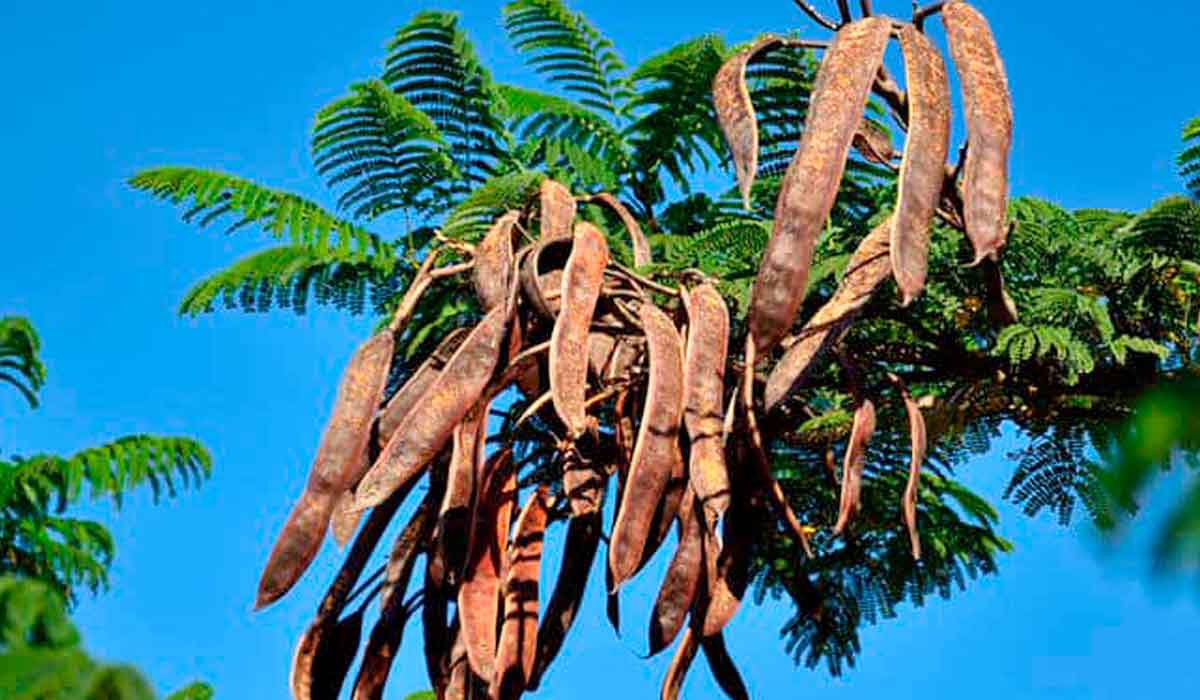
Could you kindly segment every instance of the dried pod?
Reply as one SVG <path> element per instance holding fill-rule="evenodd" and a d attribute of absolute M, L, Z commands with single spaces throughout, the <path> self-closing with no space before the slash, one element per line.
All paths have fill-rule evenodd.
<path fill-rule="evenodd" d="M 655 655 L 671 644 L 678 634 L 693 603 L 703 572 L 704 563 L 703 546 L 703 526 L 697 514 L 698 500 L 689 488 L 679 512 L 679 541 L 658 594 L 651 618 L 649 633 L 649 655 Z"/>
<path fill-rule="evenodd" d="M 506 302 L 513 273 L 514 260 L 513 241 L 513 230 L 520 217 L 520 211 L 509 211 L 497 219 L 485 236 L 475 248 L 473 274 L 473 282 L 476 293 L 485 311 L 489 310 Z"/>
<path fill-rule="evenodd" d="M 454 428 L 477 401 L 495 370 L 504 341 L 511 311 L 503 306 L 492 310 L 476 327 L 458 349 L 418 404 L 402 422 L 387 445 L 356 490 L 356 506 L 363 509 L 383 500 L 397 485 L 422 468 L 448 441 Z"/>
<path fill-rule="evenodd" d="M 601 513 L 596 512 L 571 518 L 563 547 L 563 556 L 554 590 L 546 606 L 542 624 L 538 631 L 537 660 L 534 671 L 528 682 L 528 690 L 535 690 L 544 674 L 559 652 L 580 608 L 591 568 L 602 533 Z"/>
<path fill-rule="evenodd" d="M 740 192 L 746 209 L 750 209 L 750 197 L 757 170 L 759 139 L 757 120 L 746 80 L 746 69 L 749 62 L 759 53 L 782 44 L 783 40 L 778 36 L 766 35 L 726 61 L 717 72 L 712 85 L 714 105 L 718 121 L 730 149 Z"/>
<path fill-rule="evenodd" d="M 896 155 L 891 135 L 877 122 L 868 118 L 864 118 L 853 138 L 852 145 L 862 158 L 870 162 L 878 164 L 889 164 Z"/>
<path fill-rule="evenodd" d="M 572 227 L 576 214 L 577 209 L 576 200 L 565 186 L 551 179 L 546 179 L 540 184 L 541 240 L 546 241 L 559 238 L 570 238 L 572 234 Z"/>
<path fill-rule="evenodd" d="M 361 608 L 336 623 L 318 619 L 303 634 L 294 653 L 289 679 L 293 700 L 320 700 L 324 698 L 337 698 L 359 647 L 365 608 Z"/>
<path fill-rule="evenodd" d="M 728 310 L 720 293 L 710 284 L 704 284 L 684 295 L 689 320 L 684 379 L 685 406 L 684 421 L 690 440 L 689 471 L 690 484 L 704 512 L 704 524 L 712 530 L 729 505 L 729 479 L 724 456 L 723 435 L 723 404 L 724 378 L 730 322 Z"/>
<path fill-rule="evenodd" d="M 552 332 L 549 359 L 549 374 L 554 407 L 566 427 L 568 438 L 577 439 L 587 430 L 587 419 L 585 406 L 588 368 L 588 334 L 603 282 L 603 275 L 609 259 L 609 251 L 603 235 L 596 227 L 586 223 L 580 223 L 576 228 L 572 250 L 563 273 L 561 285 L 561 307 L 563 311 L 558 315 Z"/>
<path fill-rule="evenodd" d="M 750 530 L 746 515 L 741 513 L 739 507 L 735 506 L 730 509 L 725 522 L 725 537 L 723 545 L 715 533 L 706 531 L 703 537 L 704 577 L 703 595 L 698 601 L 699 628 L 704 638 L 720 633 L 733 617 L 739 608 L 748 583 L 752 540 L 755 534 Z"/>
<path fill-rule="evenodd" d="M 949 48 L 962 86 L 964 113 L 968 138 L 968 148 L 963 172 L 964 212 L 966 232 L 974 247 L 977 263 L 985 258 L 996 259 L 1007 240 L 1008 171 L 1013 129 L 1012 101 L 1005 71 L 993 34 L 987 21 L 979 11 L 965 2 L 951 1 L 942 10 Z"/>
<path fill-rule="evenodd" d="M 645 405 L 631 461 L 628 483 L 636 484 L 637 488 L 624 488 L 609 547 L 609 561 L 613 571 L 615 584 L 619 585 L 635 573 L 641 563 L 652 522 L 673 473 L 682 462 L 678 434 L 683 411 L 683 356 L 681 339 L 670 318 L 653 304 L 646 302 L 641 305 L 640 318 L 646 338 L 649 356 L 649 373 Z"/>
<path fill-rule="evenodd" d="M 699 647 L 699 637 L 691 627 L 685 630 L 663 680 L 663 685 L 660 695 L 661 700 L 677 700 L 684 680 Z"/>
<path fill-rule="evenodd" d="M 469 328 L 457 328 L 446 335 L 430 355 L 388 401 L 381 410 L 378 419 L 378 434 L 375 445 L 381 450 L 385 447 L 401 423 L 423 397 L 470 332 Z"/>
<path fill-rule="evenodd" d="M 593 331 L 588 334 L 588 364 L 594 375 L 598 377 L 605 377 L 605 371 L 613 357 L 613 352 L 616 348 L 617 337 L 609 333 Z"/>
<path fill-rule="evenodd" d="M 850 520 L 859 511 L 861 504 L 861 486 L 867 448 L 876 428 L 876 413 L 874 403 L 869 399 L 863 399 L 856 409 L 851 434 L 844 458 L 839 512 L 839 516 L 834 529 L 834 535 L 840 534 L 844 531 Z"/>
<path fill-rule="evenodd" d="M 925 420 L 918 403 L 901 380 L 895 375 L 889 376 L 899 388 L 903 398 L 910 426 L 911 453 L 910 468 L 907 483 L 902 499 L 902 512 L 909 538 L 913 559 L 921 560 L 921 544 L 917 524 L 917 512 L 916 508 L 918 495 L 920 472 L 927 451 L 927 432 Z"/>
<path fill-rule="evenodd" d="M 440 508 L 436 540 L 439 554 L 446 568 L 451 586 L 456 585 L 468 555 L 469 531 L 475 496 L 478 486 L 476 480 L 483 470 L 484 450 L 487 431 L 487 419 L 490 403 L 479 403 L 469 411 L 462 421 L 454 429 L 452 436 L 452 455 L 448 472 L 445 494 Z"/>
<path fill-rule="evenodd" d="M 569 236 L 540 241 L 533 246 L 521 265 L 520 280 L 522 290 L 531 307 L 543 317 L 553 319 L 558 315 L 561 299 L 562 271 L 573 248 L 573 239 Z"/>
<path fill-rule="evenodd" d="M 344 547 L 354 535 L 362 516 L 363 511 L 353 509 L 354 496 L 353 489 L 346 489 L 336 499 L 333 507 L 331 528 L 335 541 L 339 547 Z M 365 464 L 367 460 L 364 454 L 363 461 Z"/>
<path fill-rule="evenodd" d="M 449 668 L 449 679 L 445 693 L 444 700 L 466 700 L 473 696 L 472 689 L 475 678 L 471 672 L 466 652 L 465 644 L 461 629 L 459 629 L 455 637 L 455 641 L 451 648 Z"/>
<path fill-rule="evenodd" d="M 732 659 L 729 654 L 722 634 L 718 634 L 704 638 L 701 642 L 701 647 L 716 680 L 721 688 L 731 700 L 749 700 L 750 696 L 740 675 Z"/>
<path fill-rule="evenodd" d="M 437 695 L 442 697 L 449 680 L 449 670 L 448 666 L 449 652 L 453 639 L 447 619 L 450 591 L 439 568 L 439 558 L 435 556 L 427 557 L 421 609 L 423 640 L 423 649 L 428 677 L 431 685 Z"/>
<path fill-rule="evenodd" d="M 890 218 L 865 237 L 851 258 L 840 285 L 830 300 L 817 311 L 798 334 L 794 342 L 769 374 L 764 397 L 765 409 L 769 412 L 779 407 L 784 400 L 802 386 L 815 362 L 830 346 L 866 304 L 880 284 L 892 273 L 889 255 L 889 239 L 892 231 Z"/>
<path fill-rule="evenodd" d="M 673 460 L 668 478 L 648 529 L 648 535 L 637 570 L 645 566 L 661 548 L 668 538 L 674 525 L 683 502 L 688 483 L 686 463 L 681 459 Z"/>
<path fill-rule="evenodd" d="M 589 201 L 602 203 L 612 209 L 617 215 L 629 234 L 634 256 L 634 262 L 637 267 L 642 267 L 653 263 L 651 250 L 648 242 L 640 225 L 626 206 L 610 193 L 601 193 L 591 197 Z"/>
<path fill-rule="evenodd" d="M 257 609 L 270 604 L 290 590 L 316 556 L 328 527 L 336 499 L 352 485 L 361 471 L 361 464 L 371 433 L 371 421 L 383 393 L 394 350 L 394 337 L 389 329 L 371 337 L 356 350 L 341 381 L 332 415 L 324 433 L 304 491 L 292 510 L 270 555 L 260 581 L 256 601 Z"/>
<path fill-rule="evenodd" d="M 562 464 L 563 490 L 574 516 L 584 516 L 599 511 L 602 505 L 605 481 L 607 480 L 607 473 L 595 459 L 586 459 L 575 449 L 571 449 L 564 455 Z"/>
<path fill-rule="evenodd" d="M 926 36 L 912 25 L 904 24 L 900 31 L 900 43 L 903 52 L 909 101 L 909 127 L 898 180 L 898 198 L 892 222 L 890 253 L 893 271 L 905 306 L 920 294 L 926 279 L 931 222 L 942 194 L 945 177 L 945 162 L 949 146 L 950 124 L 950 95 L 946 66 L 938 50 Z"/>
<path fill-rule="evenodd" d="M 753 289 L 748 323 L 760 358 L 764 356 L 789 332 L 803 299 L 816 242 L 833 206 L 854 135 L 861 121 L 868 96 L 880 66 L 891 31 L 891 21 L 880 17 L 871 17 L 847 24 L 838 32 L 821 65 L 812 95 L 804 133 L 799 147 L 786 173 L 775 212 L 773 228 Z"/>
<path fill-rule="evenodd" d="M 478 677 L 489 679 L 493 677 L 496 652 L 498 618 L 500 613 L 500 580 L 517 490 L 516 474 L 513 467 L 511 450 L 505 448 L 492 455 L 488 460 L 476 515 L 470 555 L 458 593 L 457 599 L 462 631 L 471 668 Z"/>
<path fill-rule="evenodd" d="M 513 541 L 509 547 L 505 571 L 503 619 L 497 650 L 495 673 L 489 693 L 492 700 L 503 700 L 520 697 L 533 673 L 537 649 L 538 619 L 538 588 L 545 529 L 549 515 L 546 486 L 542 485 L 532 493 L 517 519 Z"/>

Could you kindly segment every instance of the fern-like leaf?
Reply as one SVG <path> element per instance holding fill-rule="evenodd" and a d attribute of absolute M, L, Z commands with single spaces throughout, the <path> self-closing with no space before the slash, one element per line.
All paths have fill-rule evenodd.
<path fill-rule="evenodd" d="M 1177 160 L 1180 174 L 1193 198 L 1200 199 L 1200 118 L 1194 118 L 1187 123 L 1183 131 L 1184 148 Z"/>
<path fill-rule="evenodd" d="M 20 317 L 0 317 L 0 382 L 12 385 L 34 409 L 38 406 L 37 393 L 45 382 L 46 370 L 38 354 L 40 350 L 40 339 L 32 325 L 27 319 Z"/>

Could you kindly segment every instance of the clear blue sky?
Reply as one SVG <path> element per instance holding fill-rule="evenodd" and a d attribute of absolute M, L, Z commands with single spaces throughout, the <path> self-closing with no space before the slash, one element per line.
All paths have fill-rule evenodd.
<path fill-rule="evenodd" d="M 263 613 L 250 612 L 257 576 L 275 534 L 307 471 L 341 369 L 369 321 L 319 312 L 307 316 L 219 314 L 195 322 L 174 317 L 175 304 L 193 281 L 262 243 L 250 230 L 231 237 L 179 224 L 174 210 L 126 190 L 122 181 L 141 167 L 179 163 L 221 168 L 321 198 L 305 145 L 312 114 L 354 80 L 375 75 L 386 38 L 425 2 L 212 0 L 200 3 L 120 2 L 0 4 L 0 55 L 7 97 L 0 112 L 5 229 L 0 280 L 0 314 L 28 314 L 42 333 L 51 377 L 42 409 L 29 413 L 9 392 L 0 394 L 0 450 L 69 452 L 127 432 L 182 433 L 201 438 L 215 453 L 215 477 L 199 491 L 163 507 L 135 498 L 120 514 L 103 505 L 86 509 L 112 523 L 119 547 L 110 594 L 83 602 L 77 613 L 89 648 L 106 658 L 136 663 L 165 691 L 196 677 L 211 680 L 222 698 L 284 698 L 290 653 L 340 557 L 330 545 L 293 595 Z M 840 680 L 793 667 L 776 636 L 786 611 L 773 605 L 746 608 L 733 625 L 729 642 L 755 696 L 889 697 L 1080 698 L 1200 695 L 1194 659 L 1200 632 L 1200 601 L 1193 592 L 1150 583 L 1136 542 L 1112 554 L 1084 528 L 1065 530 L 1003 508 L 1002 531 L 1018 545 L 998 576 L 975 584 L 948 604 L 938 600 L 864 632 L 860 666 Z M 1136 8 L 1110 0 L 1039 3 L 982 0 L 1007 58 L 1018 115 L 1013 188 L 1074 206 L 1137 208 L 1179 188 L 1171 166 L 1182 122 L 1197 113 L 1195 41 L 1200 5 L 1160 1 Z M 630 64 L 690 35 L 716 30 L 734 41 L 807 24 L 787 0 L 621 2 L 575 1 L 613 39 Z M 669 657 L 639 662 L 647 602 L 628 604 L 633 642 L 614 639 L 593 594 L 565 654 L 546 681 L 542 698 L 653 697 Z M 527 76 L 498 31 L 498 2 L 443 3 L 461 11 L 483 58 L 501 78 Z M 409 636 L 393 682 L 393 698 L 426 685 L 415 634 Z M 1011 467 L 999 450 L 965 470 L 964 480 L 997 495 Z M 717 692 L 703 664 L 696 664 L 684 694 L 710 698 Z M 881 11 L 906 12 L 908 0 L 875 0 Z M 639 587 L 647 596 L 656 585 L 649 573 Z"/>

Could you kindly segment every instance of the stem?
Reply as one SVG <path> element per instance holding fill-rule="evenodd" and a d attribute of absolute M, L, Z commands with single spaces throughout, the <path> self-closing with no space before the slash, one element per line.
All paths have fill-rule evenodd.
<path fill-rule="evenodd" d="M 609 264 L 624 276 L 650 289 L 676 298 L 681 295 L 677 289 L 665 286 L 655 282 L 630 270 L 619 263 L 614 261 Z"/>
<path fill-rule="evenodd" d="M 841 19 L 843 25 L 850 23 L 853 19 L 850 9 L 848 0 L 837 0 L 838 9 Z"/>
<path fill-rule="evenodd" d="M 796 5 L 816 23 L 830 30 L 837 31 L 838 27 L 836 23 L 822 15 L 811 3 L 804 0 L 793 0 Z"/>
<path fill-rule="evenodd" d="M 873 16 L 874 13 L 871 0 L 860 0 L 860 8 L 862 13 L 864 17 L 868 17 Z"/>
<path fill-rule="evenodd" d="M 931 16 L 941 12 L 946 2 L 941 1 L 931 3 L 923 7 L 916 7 L 915 1 L 912 22 L 917 29 L 923 31 L 924 21 Z"/>

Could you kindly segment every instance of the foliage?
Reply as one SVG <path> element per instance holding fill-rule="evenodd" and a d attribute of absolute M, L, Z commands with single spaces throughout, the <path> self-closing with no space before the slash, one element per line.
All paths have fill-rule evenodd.
<path fill-rule="evenodd" d="M 27 319 L 16 317 L 0 318 L 0 382 L 9 384 L 16 388 L 33 408 L 38 406 L 36 394 L 45 382 L 45 368 L 38 356 L 40 349 L 40 340 L 36 332 Z"/>

